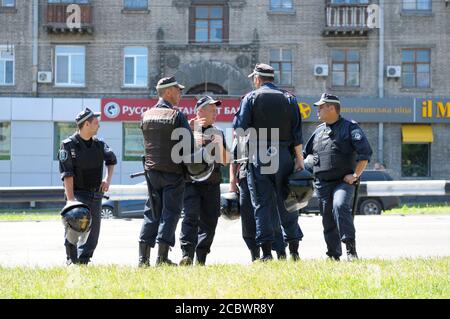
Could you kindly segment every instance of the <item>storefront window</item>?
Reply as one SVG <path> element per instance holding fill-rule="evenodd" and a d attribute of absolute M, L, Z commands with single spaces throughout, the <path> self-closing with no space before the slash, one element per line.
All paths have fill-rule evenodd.
<path fill-rule="evenodd" d="M 11 146 L 11 126 L 9 122 L 0 122 L 0 160 L 10 160 Z"/>
<path fill-rule="evenodd" d="M 76 124 L 73 122 L 55 122 L 54 127 L 54 160 L 58 160 L 57 155 L 59 151 L 62 141 L 74 134 L 77 130 Z"/>
<path fill-rule="evenodd" d="M 402 177 L 430 177 L 430 144 L 428 143 L 426 144 L 402 144 Z"/>
<path fill-rule="evenodd" d="M 144 153 L 144 145 L 142 131 L 140 128 L 139 123 L 123 123 L 123 161 L 141 161 L 141 158 Z"/>

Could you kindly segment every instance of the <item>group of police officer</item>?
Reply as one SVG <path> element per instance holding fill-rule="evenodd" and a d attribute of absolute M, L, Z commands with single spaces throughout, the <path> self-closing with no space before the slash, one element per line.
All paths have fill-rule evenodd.
<path fill-rule="evenodd" d="M 356 185 L 372 154 L 371 148 L 361 128 L 356 123 L 340 117 L 340 99 L 336 96 L 324 93 L 316 105 L 321 123 L 303 148 L 302 121 L 295 95 L 279 88 L 274 84 L 275 70 L 267 64 L 257 64 L 251 75 L 255 90 L 244 96 L 233 122 L 234 136 L 233 150 L 229 151 L 222 131 L 214 125 L 220 101 L 207 96 L 199 99 L 195 107 L 196 117 L 188 121 L 184 114 L 175 108 L 179 104 L 184 87 L 173 77 L 163 78 L 157 82 L 158 103 L 143 114 L 141 122 L 145 149 L 144 166 L 149 196 L 145 206 L 144 219 L 139 238 L 139 267 L 150 266 L 150 250 L 158 244 L 156 265 L 176 265 L 168 256 L 170 248 L 175 245 L 175 231 L 183 209 L 184 213 L 180 238 L 182 253 L 180 265 L 205 264 L 214 236 L 220 211 L 220 198 L 221 166 L 230 163 L 230 191 L 238 195 L 242 227 L 242 235 L 253 260 L 267 261 L 273 259 L 272 250 L 276 251 L 278 259 L 286 259 L 287 246 L 292 260 L 299 260 L 299 241 L 304 237 L 298 222 L 298 211 L 290 212 L 286 204 L 289 191 L 288 179 L 291 174 L 305 170 L 305 158 L 310 155 L 312 163 L 306 166 L 315 176 L 314 185 L 319 199 L 328 257 L 337 261 L 342 254 L 341 242 L 345 243 L 349 260 L 357 258 L 352 206 Z M 98 240 L 100 225 L 101 197 L 108 191 L 116 158 L 109 146 L 95 137 L 99 126 L 97 118 L 99 114 L 86 109 L 76 117 L 78 132 L 62 142 L 58 158 L 67 201 L 62 213 L 66 232 L 67 264 L 87 264 L 92 256 Z M 108 167 L 106 177 L 102 179 L 104 163 Z"/>

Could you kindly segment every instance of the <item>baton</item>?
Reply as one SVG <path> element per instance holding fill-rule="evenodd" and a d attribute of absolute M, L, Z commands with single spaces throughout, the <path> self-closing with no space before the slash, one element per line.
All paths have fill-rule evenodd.
<path fill-rule="evenodd" d="M 360 184 L 360 180 L 359 178 L 355 181 L 354 186 L 355 184 L 355 190 L 353 202 L 352 211 L 352 218 L 354 219 L 356 213 L 356 209 L 358 194 Z"/>

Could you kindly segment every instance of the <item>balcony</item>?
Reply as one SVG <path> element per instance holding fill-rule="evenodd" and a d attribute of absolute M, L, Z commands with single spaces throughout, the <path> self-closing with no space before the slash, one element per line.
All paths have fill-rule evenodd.
<path fill-rule="evenodd" d="M 329 3 L 326 7 L 326 26 L 323 35 L 326 36 L 367 36 L 368 32 L 370 29 L 367 25 L 368 15 L 367 8 L 369 4 L 333 4 Z"/>
<path fill-rule="evenodd" d="M 49 33 L 84 33 L 91 34 L 93 33 L 92 16 L 92 6 L 89 4 L 77 4 L 80 8 L 81 16 L 81 22 L 79 27 L 72 27 L 67 23 L 67 19 L 73 14 L 71 11 L 67 12 L 67 7 L 71 4 L 54 4 L 48 3 L 45 10 L 44 14 L 44 29 Z"/>

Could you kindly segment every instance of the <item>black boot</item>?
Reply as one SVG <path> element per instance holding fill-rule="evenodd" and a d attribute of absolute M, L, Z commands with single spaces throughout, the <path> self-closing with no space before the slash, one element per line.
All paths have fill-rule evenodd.
<path fill-rule="evenodd" d="M 196 264 L 200 266 L 204 266 L 206 262 L 207 253 L 203 252 L 196 252 Z"/>
<path fill-rule="evenodd" d="M 261 247 L 263 254 L 262 259 L 261 257 L 260 261 L 268 261 L 273 260 L 273 257 L 271 252 L 272 250 L 272 243 L 265 243 L 261 245 Z"/>
<path fill-rule="evenodd" d="M 251 258 L 252 262 L 253 262 L 260 259 L 260 248 L 258 247 L 255 248 L 250 250 L 251 256 Z"/>
<path fill-rule="evenodd" d="M 358 256 L 356 250 L 356 244 L 354 240 L 352 240 L 345 243 L 347 252 L 347 255 L 348 261 L 352 261 L 358 259 Z"/>
<path fill-rule="evenodd" d="M 298 240 L 294 240 L 294 241 L 289 242 L 289 249 L 291 257 L 291 258 L 293 261 L 297 261 L 300 259 L 299 256 L 298 250 L 299 248 L 299 242 Z"/>
<path fill-rule="evenodd" d="M 151 246 L 145 243 L 141 242 L 139 242 L 139 261 L 138 266 L 141 267 L 148 267 L 150 266 L 150 262 L 149 262 Z"/>
<path fill-rule="evenodd" d="M 276 253 L 277 255 L 277 259 L 280 260 L 286 260 L 287 256 L 286 257 L 286 252 L 284 251 L 277 251 Z"/>
<path fill-rule="evenodd" d="M 66 250 L 66 265 L 68 266 L 72 264 L 76 264 L 78 263 L 77 252 L 77 246 L 66 242 L 65 246 Z"/>
<path fill-rule="evenodd" d="M 193 261 L 194 253 L 190 250 L 185 249 L 187 248 L 182 248 L 182 258 L 179 264 L 181 266 L 189 266 L 193 265 Z"/>
<path fill-rule="evenodd" d="M 164 243 L 159 243 L 158 246 L 158 256 L 156 261 L 156 265 L 164 265 L 177 266 L 177 264 L 173 263 L 169 258 L 168 260 L 169 245 Z"/>

